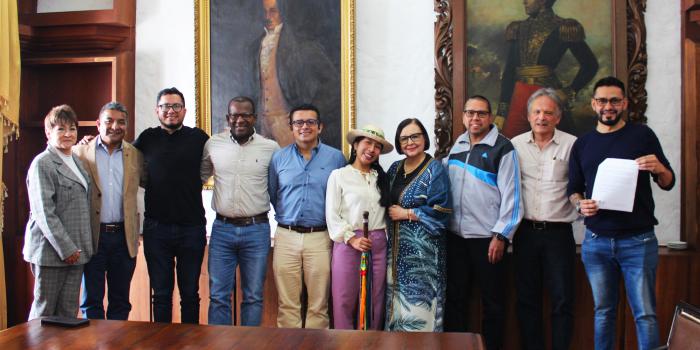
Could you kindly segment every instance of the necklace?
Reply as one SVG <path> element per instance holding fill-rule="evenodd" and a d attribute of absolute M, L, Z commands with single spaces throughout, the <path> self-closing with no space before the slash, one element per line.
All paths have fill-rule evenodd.
<path fill-rule="evenodd" d="M 407 159 L 403 162 L 404 178 L 405 178 L 418 168 L 423 162 L 426 158 L 424 155 L 423 158 L 409 169 L 407 166 Z"/>

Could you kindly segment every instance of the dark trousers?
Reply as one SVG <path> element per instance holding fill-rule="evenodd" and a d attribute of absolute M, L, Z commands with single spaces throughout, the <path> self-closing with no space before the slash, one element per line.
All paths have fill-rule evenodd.
<path fill-rule="evenodd" d="M 105 278 L 107 283 L 108 297 L 107 319 L 120 320 L 127 320 L 131 307 L 129 299 L 130 284 L 133 276 L 137 259 L 130 256 L 125 238 L 124 230 L 115 232 L 100 232 L 97 252 L 84 267 L 83 282 L 83 293 L 81 299 L 81 309 L 84 316 L 90 319 L 105 319 L 105 313 L 103 302 L 105 291 Z"/>
<path fill-rule="evenodd" d="M 160 223 L 154 219 L 146 218 L 144 222 L 143 237 L 145 255 L 153 297 L 153 314 L 155 322 L 172 322 L 172 299 L 176 269 L 178 286 L 181 302 L 181 319 L 182 323 L 198 324 L 199 320 L 199 280 L 206 242 L 206 230 L 204 225 L 194 225 L 190 226 Z"/>
<path fill-rule="evenodd" d="M 573 315 L 575 262 L 575 242 L 570 224 L 541 229 L 533 227 L 533 222 L 523 221 L 514 237 L 515 278 L 517 295 L 517 311 L 522 349 L 545 349 L 542 308 L 543 285 L 548 288 L 551 301 L 551 321 L 552 349 L 569 349 L 572 336 L 574 319 Z"/>
<path fill-rule="evenodd" d="M 505 293 L 504 289 L 506 276 L 505 262 L 506 255 L 498 262 L 492 265 L 488 260 L 488 249 L 492 238 L 478 238 L 464 239 L 453 233 L 448 233 L 447 248 L 447 284 L 445 314 L 445 332 L 464 332 L 471 331 L 468 327 L 469 311 L 468 309 L 471 285 L 475 279 L 480 287 L 482 308 L 483 308 L 481 333 L 483 334 L 487 349 L 502 349 L 505 319 Z"/>

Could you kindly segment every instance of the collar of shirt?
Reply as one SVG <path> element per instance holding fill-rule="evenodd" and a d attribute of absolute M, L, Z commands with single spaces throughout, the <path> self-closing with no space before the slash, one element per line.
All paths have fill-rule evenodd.
<path fill-rule="evenodd" d="M 247 145 L 253 141 L 255 134 L 255 130 L 248 139 L 243 143 L 242 144 L 240 143 L 234 138 L 233 134 L 230 134 L 230 138 L 234 143 L 235 144 L 242 146 L 243 146 Z"/>
<path fill-rule="evenodd" d="M 558 129 L 554 129 L 554 134 L 552 138 L 548 143 L 553 143 L 559 145 L 561 141 L 560 139 L 561 135 L 561 133 Z M 528 143 L 535 143 L 534 136 L 534 135 L 532 131 L 531 130 L 528 134 Z"/>
<path fill-rule="evenodd" d="M 169 136 L 172 135 L 174 135 L 179 132 L 183 129 L 184 125 L 180 125 L 173 133 L 168 133 L 168 132 L 164 126 L 160 125 L 159 128 L 161 132 Z"/>
<path fill-rule="evenodd" d="M 485 144 L 493 148 L 497 140 L 499 133 L 498 129 L 495 124 L 491 124 L 490 129 L 487 135 L 480 141 L 475 144 Z M 457 142 L 466 144 L 470 146 L 469 132 L 467 131 L 458 138 Z"/>
<path fill-rule="evenodd" d="M 378 172 L 374 169 L 369 169 L 371 170 L 367 173 L 368 172 L 364 172 L 356 168 L 350 164 L 348 164 L 349 168 L 353 171 L 361 175 L 365 175 L 368 174 L 372 177 L 376 177 L 378 176 Z"/>
<path fill-rule="evenodd" d="M 322 142 L 320 138 L 317 139 L 317 145 L 312 148 L 311 157 L 309 161 L 313 159 L 318 152 L 322 144 Z M 297 144 L 293 142 L 293 148 L 298 156 L 303 158 L 303 156 L 299 149 Z"/>
<path fill-rule="evenodd" d="M 280 24 L 276 26 L 273 30 L 268 30 L 267 27 L 264 27 L 264 28 L 266 35 L 266 36 L 271 35 L 279 35 L 284 24 L 285 23 L 280 23 Z"/>
<path fill-rule="evenodd" d="M 98 146 L 109 154 L 109 150 L 107 145 L 102 142 L 101 137 L 99 134 L 98 136 L 96 136 L 97 142 L 96 140 L 96 145 L 98 145 Z M 119 146 L 114 150 L 121 151 L 123 150 L 123 142 L 119 144 Z"/>

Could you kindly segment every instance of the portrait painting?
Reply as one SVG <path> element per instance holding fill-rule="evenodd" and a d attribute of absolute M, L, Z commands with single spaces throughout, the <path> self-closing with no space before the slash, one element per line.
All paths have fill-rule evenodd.
<path fill-rule="evenodd" d="M 563 110 L 559 128 L 579 136 L 595 126 L 595 115 L 591 108 L 592 89 L 595 82 L 604 76 L 613 75 L 625 82 L 628 105 L 626 117 L 629 121 L 646 123 L 647 93 L 645 86 L 648 74 L 646 46 L 645 0 L 592 0 L 585 2 L 573 0 L 434 0 L 435 17 L 435 114 L 436 158 L 446 156 L 454 141 L 464 130 L 462 119 L 463 106 L 468 97 L 476 94 L 484 96 L 491 101 L 495 122 L 506 136 L 511 137 L 529 130 L 527 119 L 527 99 L 537 89 L 547 87 L 555 89 L 563 102 Z"/>
<path fill-rule="evenodd" d="M 228 130 L 227 116 L 229 100 L 237 96 L 248 96 L 255 102 L 256 132 L 277 142 L 283 147 L 294 142 L 289 121 L 289 113 L 294 107 L 304 104 L 312 104 L 318 109 L 322 123 L 321 142 L 340 149 L 345 147 L 342 136 L 354 123 L 354 80 L 351 76 L 354 59 L 352 31 L 354 0 L 199 0 L 197 18 L 198 126 L 213 134 Z"/>
<path fill-rule="evenodd" d="M 527 119 L 527 100 L 532 93 L 543 87 L 550 87 L 556 90 L 563 103 L 563 109 L 559 129 L 578 135 L 592 129 L 595 121 L 591 116 L 590 102 L 592 85 L 599 79 L 614 73 L 612 28 L 613 24 L 611 0 L 592 0 L 584 2 L 572 0 L 499 0 L 496 12 L 494 0 L 469 0 L 466 7 L 467 95 L 479 94 L 487 97 L 493 103 L 496 122 L 504 135 L 511 138 L 530 129 Z"/>

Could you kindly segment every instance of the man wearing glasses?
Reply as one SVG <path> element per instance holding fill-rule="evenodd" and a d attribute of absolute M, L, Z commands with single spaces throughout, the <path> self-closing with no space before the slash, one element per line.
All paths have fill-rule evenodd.
<path fill-rule="evenodd" d="M 325 211 L 325 197 L 328 177 L 332 171 L 346 165 L 346 160 L 340 151 L 322 143 L 318 137 L 323 128 L 319 111 L 315 106 L 307 104 L 294 107 L 289 114 L 289 124 L 294 139 L 293 143 L 275 152 L 270 165 L 269 176 L 269 187 L 270 200 L 275 210 L 275 216 L 278 226 L 276 231 L 273 258 L 273 268 L 279 303 L 277 326 L 288 328 L 329 328 L 328 307 L 330 272 L 331 242 L 326 224 Z M 305 322 L 301 317 L 300 297 L 303 285 L 307 286 L 308 304 Z"/>
<path fill-rule="evenodd" d="M 206 241 L 206 223 L 201 193 L 200 166 L 204 146 L 209 136 L 200 129 L 183 126 L 186 111 L 184 96 L 175 87 L 162 90 L 158 93 L 156 112 L 161 126 L 145 129 L 133 143 L 143 154 L 145 163 L 147 182 L 145 189 L 145 208 L 143 228 L 144 251 L 153 295 L 153 313 L 155 322 L 172 322 L 172 296 L 174 287 L 175 265 L 177 261 L 177 279 L 181 302 L 181 322 L 198 324 L 199 318 L 199 279 Z"/>
<path fill-rule="evenodd" d="M 469 316 L 467 312 L 471 282 L 475 280 L 480 286 L 483 309 L 482 330 L 487 349 L 501 349 L 504 334 L 505 306 L 506 295 L 504 290 L 506 274 L 505 265 L 502 260 L 508 242 L 512 237 L 523 215 L 521 196 L 519 164 L 514 147 L 509 140 L 499 133 L 494 121 L 489 101 L 484 96 L 476 95 L 469 98 L 464 106 L 463 121 L 466 131 L 457 139 L 448 156 L 444 161 L 450 178 L 453 206 L 447 248 L 447 286 L 445 312 L 445 331 L 467 332 Z"/>
<path fill-rule="evenodd" d="M 619 278 L 623 278 L 628 299 L 635 321 L 639 349 L 655 348 L 659 342 L 659 333 L 655 309 L 655 281 L 658 258 L 658 243 L 653 229 L 658 222 L 654 215 L 654 205 L 650 180 L 654 180 L 661 189 L 669 191 L 675 185 L 675 176 L 654 132 L 645 125 L 627 123 L 622 117 L 628 105 L 623 82 L 613 77 L 606 77 L 596 82 L 591 106 L 597 115 L 597 125 L 595 130 L 581 137 L 574 143 L 569 164 L 569 182 L 567 191 L 570 200 L 585 219 L 586 232 L 582 247 L 582 260 L 591 286 L 595 307 L 595 349 L 612 349 L 615 338 L 616 312 L 619 296 Z M 635 160 L 639 169 L 634 199 L 633 211 L 629 212 L 600 209 L 598 201 L 591 199 L 599 164 L 608 158 L 615 158 Z"/>
<path fill-rule="evenodd" d="M 241 326 L 260 326 L 263 306 L 263 290 L 270 246 L 270 227 L 267 214 L 270 207 L 268 191 L 268 169 L 272 155 L 279 147 L 276 142 L 263 137 L 255 132 L 256 113 L 253 100 L 247 97 L 240 96 L 232 99 L 229 103 L 226 117 L 230 130 L 212 136 L 205 144 L 201 166 L 201 179 L 204 183 L 214 174 L 214 189 L 211 208 L 217 213 L 213 225 L 209 244 L 208 267 L 209 272 L 210 300 L 208 315 L 208 324 L 232 325 L 231 295 L 235 287 L 235 269 L 240 265 L 243 296 L 241 307 Z"/>

